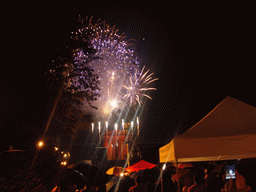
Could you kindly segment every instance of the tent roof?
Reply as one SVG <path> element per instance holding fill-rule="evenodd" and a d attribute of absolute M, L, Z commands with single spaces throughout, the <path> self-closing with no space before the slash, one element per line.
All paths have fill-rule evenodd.
<path fill-rule="evenodd" d="M 129 172 L 136 172 L 140 170 L 149 169 L 150 169 L 154 168 L 156 165 L 143 160 L 142 160 L 137 163 L 131 166 L 126 168 L 125 170 Z"/>
<path fill-rule="evenodd" d="M 175 138 L 168 144 L 159 149 L 160 162 L 175 161 L 175 157 L 179 161 L 198 161 L 221 160 L 243 158 L 256 156 L 256 147 L 255 143 L 256 139 L 256 108 L 247 104 L 230 97 L 227 97 L 207 115 L 190 129 L 183 134 Z"/>

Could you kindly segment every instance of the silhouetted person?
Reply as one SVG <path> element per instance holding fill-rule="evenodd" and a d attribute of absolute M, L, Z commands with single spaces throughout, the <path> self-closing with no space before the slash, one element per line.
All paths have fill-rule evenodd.
<path fill-rule="evenodd" d="M 204 173 L 202 172 L 197 173 L 194 177 L 194 180 L 195 184 L 188 188 L 188 192 L 207 192 L 207 185 L 205 183 L 204 177 Z"/>

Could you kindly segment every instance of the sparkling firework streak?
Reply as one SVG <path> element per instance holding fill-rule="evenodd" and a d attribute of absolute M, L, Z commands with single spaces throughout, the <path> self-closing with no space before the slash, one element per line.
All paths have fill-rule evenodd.
<path fill-rule="evenodd" d="M 142 102 L 141 99 L 143 96 L 148 98 L 152 100 L 152 98 L 148 95 L 145 92 L 145 91 L 156 90 L 158 89 L 154 88 L 148 87 L 149 84 L 157 80 L 158 80 L 158 78 L 154 78 L 152 77 L 154 73 L 148 74 L 150 70 L 147 70 L 143 75 L 143 72 L 145 68 L 145 65 L 139 75 L 138 77 L 136 73 L 133 80 L 131 76 L 130 79 L 130 83 L 127 87 L 127 85 L 123 85 L 127 92 L 124 96 L 123 98 L 131 100 L 130 101 L 130 105 L 136 104 L 136 101 L 140 107 Z"/>

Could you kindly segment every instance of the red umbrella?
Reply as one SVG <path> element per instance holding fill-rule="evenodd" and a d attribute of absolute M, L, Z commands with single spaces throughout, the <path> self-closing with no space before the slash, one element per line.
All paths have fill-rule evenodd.
<path fill-rule="evenodd" d="M 155 167 L 156 165 L 145 161 L 143 160 L 142 160 L 137 163 L 131 166 L 126 168 L 125 170 L 129 172 L 135 172 L 146 169 L 151 169 Z"/>

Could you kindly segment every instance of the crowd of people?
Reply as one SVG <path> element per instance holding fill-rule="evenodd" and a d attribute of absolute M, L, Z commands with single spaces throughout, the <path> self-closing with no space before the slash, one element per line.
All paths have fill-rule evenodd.
<path fill-rule="evenodd" d="M 232 161 L 200 162 L 189 163 L 189 167 L 177 167 L 173 164 L 168 164 L 166 169 L 162 170 L 162 164 L 151 169 L 147 169 L 123 175 L 108 175 L 103 171 L 95 166 L 82 163 L 67 167 L 59 166 L 53 157 L 44 152 L 40 152 L 35 160 L 32 155 L 9 161 L 4 161 L 4 154 L 2 154 L 1 159 L 0 191 L 39 191 L 62 192 L 73 192 L 77 191 L 90 192 L 173 192 L 179 191 L 180 192 L 256 192 L 256 159 L 244 159 Z M 235 164 L 235 178 L 226 179 L 227 172 L 226 168 L 229 163 Z"/>
<path fill-rule="evenodd" d="M 109 180 L 102 181 L 102 185 L 97 185 L 99 186 L 85 184 L 83 189 L 79 189 L 84 192 L 91 191 L 126 192 L 177 192 L 180 188 L 180 192 L 248 192 L 252 192 L 256 191 L 256 186 L 255 159 L 244 159 L 234 162 L 236 169 L 235 178 L 227 179 L 226 165 L 231 162 L 202 162 L 186 168 L 178 169 L 178 175 L 176 167 L 171 164 L 165 170 L 161 170 L 160 165 L 152 169 L 146 169 L 138 172 L 130 173 L 121 177 L 122 176 L 110 176 Z M 60 192 L 63 191 L 60 187 Z M 78 191 L 78 188 L 74 188 Z"/>
<path fill-rule="evenodd" d="M 173 165 L 171 165 L 165 170 L 161 173 L 161 169 L 157 167 L 151 170 L 145 170 L 140 173 L 135 177 L 134 181 L 135 185 L 125 190 L 121 188 L 116 191 L 123 192 L 127 191 L 132 192 L 142 191 L 149 192 L 157 191 L 155 192 L 174 192 L 180 190 L 182 192 L 237 192 L 251 192 L 256 191 L 256 159 L 241 159 L 243 160 L 230 161 L 208 162 L 198 162 L 193 166 L 183 168 L 178 170 L 178 177 L 176 167 Z M 227 165 L 232 163 L 235 167 L 235 178 L 227 178 L 228 172 L 226 169 Z"/>

